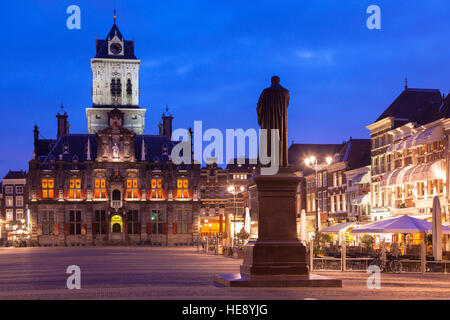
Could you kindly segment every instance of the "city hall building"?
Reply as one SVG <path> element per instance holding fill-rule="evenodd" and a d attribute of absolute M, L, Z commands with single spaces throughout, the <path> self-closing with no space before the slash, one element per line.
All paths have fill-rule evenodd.
<path fill-rule="evenodd" d="M 199 199 L 200 165 L 174 165 L 170 156 L 174 143 L 170 140 L 173 118 L 166 108 L 161 121 L 158 135 L 145 135 L 144 130 L 146 109 L 139 107 L 139 72 L 140 60 L 135 57 L 135 41 L 125 40 L 115 22 L 105 40 L 96 40 L 96 56 L 91 60 L 92 76 L 92 107 L 86 109 L 88 133 L 82 134 L 69 133 L 68 115 L 62 109 L 57 115 L 57 139 L 40 139 L 38 127 L 34 127 L 34 158 L 29 162 L 28 189 L 29 206 L 31 217 L 31 243 L 37 245 L 95 245 L 118 244 L 189 245 L 199 233 L 199 220 L 200 203 Z"/>

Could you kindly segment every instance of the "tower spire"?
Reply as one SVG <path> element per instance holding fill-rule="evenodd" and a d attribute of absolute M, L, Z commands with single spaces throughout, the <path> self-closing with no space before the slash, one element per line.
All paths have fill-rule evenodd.
<path fill-rule="evenodd" d="M 408 79 L 406 76 L 405 81 L 405 90 L 409 89 L 408 88 Z"/>
<path fill-rule="evenodd" d="M 114 20 L 114 24 L 116 24 L 116 10 L 114 7 L 114 15 L 113 16 Z"/>

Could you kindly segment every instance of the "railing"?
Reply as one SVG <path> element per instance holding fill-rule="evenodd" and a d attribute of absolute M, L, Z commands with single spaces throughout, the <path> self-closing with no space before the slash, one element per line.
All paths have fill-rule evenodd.
<path fill-rule="evenodd" d="M 313 263 L 313 267 L 310 271 L 345 271 L 356 272 L 354 271 L 366 272 L 368 267 L 369 267 L 374 259 L 370 257 L 366 258 L 346 258 L 345 270 L 342 267 L 342 258 L 325 257 L 315 258 L 312 259 Z M 450 261 L 446 260 L 442 261 L 426 261 L 425 266 L 425 273 L 450 273 Z M 400 260 L 402 267 L 401 273 L 422 273 L 422 260 L 412 260 L 406 259 L 404 260 Z"/>

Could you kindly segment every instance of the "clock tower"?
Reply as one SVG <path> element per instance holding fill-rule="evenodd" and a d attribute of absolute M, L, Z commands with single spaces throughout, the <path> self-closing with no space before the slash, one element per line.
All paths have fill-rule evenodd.
<path fill-rule="evenodd" d="M 124 39 L 116 23 L 116 16 L 114 12 L 114 23 L 106 39 L 102 40 L 96 40 L 96 53 L 95 57 L 91 59 L 92 79 L 92 108 L 86 108 L 86 114 L 88 121 L 88 130 L 91 135 L 109 126 L 108 121 L 108 113 L 117 107 L 123 114 L 124 120 L 123 127 L 128 129 L 137 134 L 142 134 L 144 129 L 146 109 L 139 107 L 139 74 L 140 60 L 135 57 L 134 50 L 134 39 L 131 41 Z"/>

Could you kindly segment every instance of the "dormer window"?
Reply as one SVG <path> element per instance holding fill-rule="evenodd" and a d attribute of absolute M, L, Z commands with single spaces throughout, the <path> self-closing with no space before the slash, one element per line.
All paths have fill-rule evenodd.
<path fill-rule="evenodd" d="M 63 152 L 64 154 L 68 154 L 69 152 L 69 145 L 68 144 L 64 144 L 63 147 Z"/>

